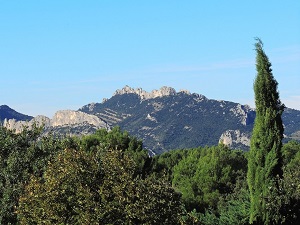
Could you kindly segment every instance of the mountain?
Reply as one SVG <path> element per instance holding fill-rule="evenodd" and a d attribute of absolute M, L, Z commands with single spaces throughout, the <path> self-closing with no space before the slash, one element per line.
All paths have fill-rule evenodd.
<path fill-rule="evenodd" d="M 100 103 L 93 103 L 85 105 L 77 111 L 66 110 L 58 111 L 52 119 L 40 116 L 26 123 L 30 126 L 35 120 L 46 125 L 45 133 L 50 132 L 58 134 L 72 134 L 77 135 L 93 133 L 97 129 L 101 128 L 110 129 L 115 126 L 119 126 L 138 138 L 143 140 L 144 147 L 149 150 L 150 154 L 157 154 L 174 149 L 189 148 L 208 145 L 217 145 L 220 141 L 234 148 L 245 149 L 249 149 L 251 133 L 253 128 L 255 116 L 255 110 L 246 105 L 243 105 L 229 101 L 209 99 L 202 95 L 183 90 L 178 91 L 169 87 L 162 87 L 161 89 L 147 92 L 140 88 L 134 89 L 127 86 L 115 92 L 111 98 L 105 99 Z M 300 111 L 287 108 L 284 112 L 282 117 L 285 129 L 285 140 L 294 139 L 300 140 Z M 24 122 L 11 120 L 7 120 L 6 127 L 17 130 L 23 126 Z"/>
<path fill-rule="evenodd" d="M 6 119 L 14 119 L 18 121 L 28 121 L 34 118 L 31 116 L 25 115 L 18 112 L 10 108 L 9 106 L 5 105 L 1 105 L 0 108 L 0 122 L 3 122 L 5 118 Z"/>
<path fill-rule="evenodd" d="M 239 104 L 227 101 L 223 101 L 211 100 L 202 95 L 196 94 L 192 94 L 187 91 L 181 91 L 177 92 L 172 88 L 164 87 L 159 90 L 155 90 L 150 93 L 145 92 L 140 88 L 134 89 L 127 86 L 122 89 L 116 91 L 113 97 L 100 103 L 91 104 L 84 106 L 78 110 L 95 115 L 102 119 L 112 126 L 119 126 L 138 138 L 143 139 L 144 146 L 155 153 L 159 153 L 173 149 L 186 148 L 209 145 L 217 145 L 222 135 L 224 136 L 226 131 L 234 131 L 238 130 L 243 137 L 247 137 L 245 143 L 233 143 L 227 135 L 226 140 L 234 147 L 244 147 L 249 145 L 249 135 L 252 129 L 255 116 L 255 111 L 248 106 L 244 106 Z"/>
<path fill-rule="evenodd" d="M 155 90 L 149 93 L 139 88 L 135 89 L 125 86 L 122 90 L 117 90 L 110 99 L 106 99 L 101 103 L 94 103 L 83 106 L 79 111 L 94 115 L 105 121 L 111 126 L 119 126 L 133 135 L 143 140 L 145 147 L 156 154 L 173 149 L 186 148 L 209 145 L 216 145 L 221 141 L 235 148 L 247 149 L 250 144 L 250 138 L 254 123 L 255 115 L 255 110 L 248 106 L 228 101 L 209 99 L 202 95 L 183 90 L 176 92 L 175 89 L 168 87 L 163 87 L 159 90 Z M 298 138 L 300 131 L 300 110 L 286 109 L 283 115 L 283 119 L 285 127 L 285 134 L 287 138 Z"/>

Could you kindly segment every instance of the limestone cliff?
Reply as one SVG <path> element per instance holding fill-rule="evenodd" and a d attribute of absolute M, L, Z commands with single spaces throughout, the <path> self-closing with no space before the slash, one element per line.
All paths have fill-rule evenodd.
<path fill-rule="evenodd" d="M 33 124 L 35 124 L 38 126 L 43 126 L 48 130 L 54 128 L 68 126 L 68 127 L 77 126 L 75 127 L 86 125 L 91 126 L 95 129 L 105 128 L 106 129 L 110 129 L 106 122 L 100 119 L 96 116 L 88 114 L 83 112 L 70 110 L 63 110 L 56 112 L 52 119 L 44 116 L 38 116 L 29 121 L 17 121 L 14 119 L 4 120 L 3 126 L 9 129 L 14 130 L 18 133 L 21 132 L 24 127 L 32 128 Z"/>
<path fill-rule="evenodd" d="M 51 125 L 51 121 L 48 117 L 40 115 L 35 117 L 29 121 L 18 121 L 15 119 L 5 119 L 3 123 L 3 126 L 11 130 L 15 130 L 16 133 L 20 133 L 24 128 L 25 127 L 31 129 L 33 125 L 40 126 L 50 127 Z"/>
<path fill-rule="evenodd" d="M 246 133 L 242 132 L 239 130 L 226 130 L 221 136 L 219 142 L 221 142 L 226 145 L 230 147 L 237 148 L 242 146 L 243 147 L 249 147 L 250 145 L 250 133 Z"/>
<path fill-rule="evenodd" d="M 55 127 L 60 126 L 69 125 L 82 124 L 86 123 L 94 126 L 97 128 L 102 128 L 107 126 L 107 124 L 96 116 L 88 114 L 83 112 L 70 110 L 63 110 L 56 112 L 51 121 L 51 126 Z"/>
<path fill-rule="evenodd" d="M 150 92 L 147 92 L 145 91 L 141 88 L 137 88 L 135 89 L 130 87 L 126 85 L 124 88 L 120 89 L 119 89 L 114 93 L 114 97 L 115 95 L 130 94 L 135 94 L 139 95 L 141 99 L 149 99 L 166 96 L 174 95 L 176 94 L 176 90 L 173 88 L 164 86 L 162 87 L 158 90 L 154 90 Z M 188 91 L 183 91 L 186 92 Z"/>
<path fill-rule="evenodd" d="M 237 104 L 234 108 L 230 109 L 230 110 L 235 116 L 239 118 L 240 122 L 244 125 L 253 124 L 255 117 L 255 113 L 254 109 L 251 109 L 250 106 L 246 105 Z"/>

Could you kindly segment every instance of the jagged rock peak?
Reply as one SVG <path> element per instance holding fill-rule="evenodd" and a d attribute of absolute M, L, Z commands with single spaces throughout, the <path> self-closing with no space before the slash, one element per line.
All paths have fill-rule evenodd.
<path fill-rule="evenodd" d="M 191 95 L 191 92 L 190 91 L 185 89 L 180 89 L 182 90 L 178 91 L 186 94 L 188 95 Z"/>
<path fill-rule="evenodd" d="M 137 88 L 135 89 L 130 87 L 126 85 L 126 86 L 121 89 L 119 89 L 114 93 L 114 97 L 115 95 L 130 94 L 136 94 L 142 99 L 148 99 L 166 96 L 173 95 L 174 95 L 177 93 L 175 89 L 171 87 L 164 86 L 162 87 L 158 90 L 154 90 L 150 92 L 148 92 L 144 90 L 141 88 Z M 182 92 L 189 93 L 189 91 L 185 91 L 180 91 Z"/>

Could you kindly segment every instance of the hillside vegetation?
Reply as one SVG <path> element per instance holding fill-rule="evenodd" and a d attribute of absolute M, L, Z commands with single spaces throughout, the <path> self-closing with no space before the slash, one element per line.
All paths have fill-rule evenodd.
<path fill-rule="evenodd" d="M 40 133 L 41 129 L 25 130 L 17 135 L 1 126 L 0 133 L 1 152 L 0 183 L 0 199 L 1 203 L 0 224 L 111 224 L 115 223 L 120 224 L 248 224 L 250 201 L 246 178 L 248 152 L 232 150 L 223 145 L 171 151 L 154 157 L 149 157 L 146 150 L 142 149 L 142 142 L 122 131 L 117 127 L 108 133 L 105 129 L 98 130 L 95 134 L 85 136 L 81 138 L 71 137 L 56 139 L 50 136 L 41 137 Z M 280 183 L 282 190 L 281 202 L 278 206 L 287 225 L 299 220 L 300 181 L 299 177 L 300 147 L 299 143 L 293 141 L 283 146 L 284 164 L 284 177 Z"/>

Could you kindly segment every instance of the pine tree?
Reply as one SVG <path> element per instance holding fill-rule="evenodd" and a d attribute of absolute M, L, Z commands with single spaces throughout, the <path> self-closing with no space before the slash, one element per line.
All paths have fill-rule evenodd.
<path fill-rule="evenodd" d="M 250 192 L 251 209 L 250 210 L 250 224 L 277 224 L 276 220 L 279 218 L 276 212 L 276 206 L 276 193 L 278 193 L 278 186 L 276 180 L 282 176 L 282 156 L 281 152 L 283 133 L 283 126 L 281 117 L 284 107 L 279 98 L 279 93 L 277 90 L 278 83 L 274 78 L 272 73 L 271 64 L 263 49 L 263 45 L 260 39 L 256 39 L 255 49 L 256 51 L 256 66 L 257 74 L 254 85 L 256 112 L 256 117 L 251 140 L 250 151 L 248 162 L 248 170 L 247 179 Z"/>

